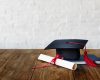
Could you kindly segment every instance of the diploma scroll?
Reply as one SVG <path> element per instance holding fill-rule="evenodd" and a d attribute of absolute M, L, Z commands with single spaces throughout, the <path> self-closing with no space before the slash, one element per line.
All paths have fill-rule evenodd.
<path fill-rule="evenodd" d="M 76 70 L 77 68 L 77 64 L 74 63 L 66 60 L 58 59 L 57 59 L 55 63 L 56 65 L 66 68 L 73 70 Z M 47 62 L 51 62 L 54 57 L 49 56 L 42 54 L 40 54 L 38 58 L 38 60 L 41 60 Z"/>

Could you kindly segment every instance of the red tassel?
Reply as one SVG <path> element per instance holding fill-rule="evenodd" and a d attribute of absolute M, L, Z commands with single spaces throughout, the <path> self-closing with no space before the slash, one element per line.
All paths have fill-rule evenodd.
<path fill-rule="evenodd" d="M 86 46 L 85 45 L 84 57 L 84 59 L 87 65 L 89 66 L 96 67 L 97 65 L 93 60 L 89 58 L 86 50 Z M 83 45 L 83 44 L 76 42 L 68 42 L 65 44 L 76 44 Z"/>
<path fill-rule="evenodd" d="M 95 62 L 91 59 L 89 58 L 87 54 L 86 47 L 85 48 L 84 55 L 84 59 L 87 65 L 89 66 L 96 67 L 97 66 Z"/>

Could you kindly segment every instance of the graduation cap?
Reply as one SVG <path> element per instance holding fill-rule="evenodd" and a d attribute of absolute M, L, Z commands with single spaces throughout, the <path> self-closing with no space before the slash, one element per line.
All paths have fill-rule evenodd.
<path fill-rule="evenodd" d="M 59 40 L 56 40 L 50 43 L 45 49 L 56 49 L 56 53 L 61 55 L 63 58 L 63 59 L 68 60 L 78 60 L 80 57 L 80 49 L 83 49 L 88 40 L 74 39 L 63 39 Z"/>
<path fill-rule="evenodd" d="M 60 40 L 55 40 L 48 45 L 45 49 L 45 50 L 50 49 L 56 49 L 56 54 L 58 54 L 62 57 L 63 57 L 64 60 L 79 60 L 80 56 L 80 49 L 83 49 L 86 44 L 88 41 L 89 40 L 77 39 L 58 39 Z M 87 55 L 86 48 L 84 54 L 85 54 L 84 58 L 85 56 L 85 60 L 88 64 L 89 63 L 89 59 L 90 60 Z M 92 61 L 92 63 L 93 63 L 92 59 L 90 62 Z"/>

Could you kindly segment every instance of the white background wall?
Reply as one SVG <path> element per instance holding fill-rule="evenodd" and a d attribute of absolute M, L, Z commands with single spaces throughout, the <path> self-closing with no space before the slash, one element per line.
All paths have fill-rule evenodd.
<path fill-rule="evenodd" d="M 88 39 L 89 41 L 87 45 L 88 48 L 99 49 L 100 47 L 100 0 L 0 0 L 0 48 L 44 48 L 52 41 L 56 39 L 74 39 L 72 38 Z"/>

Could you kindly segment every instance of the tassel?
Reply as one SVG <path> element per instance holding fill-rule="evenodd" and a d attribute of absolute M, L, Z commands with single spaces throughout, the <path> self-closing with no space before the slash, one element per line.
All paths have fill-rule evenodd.
<path fill-rule="evenodd" d="M 86 45 L 85 47 L 84 55 L 84 59 L 87 65 L 89 66 L 96 67 L 97 66 L 95 62 L 91 59 L 88 57 L 86 49 Z"/>
<path fill-rule="evenodd" d="M 97 65 L 93 60 L 89 58 L 87 53 L 86 46 L 85 47 L 84 56 L 84 60 L 88 66 L 96 67 Z M 67 44 L 76 44 L 83 45 L 83 44 L 76 42 L 67 42 Z"/>

